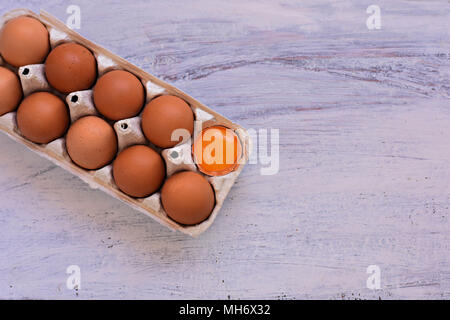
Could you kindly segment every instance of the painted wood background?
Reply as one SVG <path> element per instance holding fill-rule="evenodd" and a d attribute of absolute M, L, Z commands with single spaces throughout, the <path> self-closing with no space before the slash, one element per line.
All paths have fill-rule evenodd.
<path fill-rule="evenodd" d="M 27 150 L 4 135 L 0 135 L 0 299 L 39 298 L 202 298 L 237 299 L 258 298 L 291 299 L 311 298 L 336 299 L 450 298 L 450 3 L 446 1 L 397 1 L 381 0 L 359 1 L 239 1 L 98 1 L 31 1 L 1 0 L 0 14 L 17 7 L 47 10 L 65 22 L 68 4 L 78 4 L 82 11 L 81 34 L 180 88 L 246 128 L 280 128 L 280 171 L 275 176 L 260 175 L 261 165 L 248 165 L 239 178 L 214 225 L 197 240 L 172 232 L 99 191 L 92 190 L 80 180 Z M 66 268 L 73 263 L 81 267 L 81 289 L 66 289 Z M 368 30 L 366 9 L 371 3 L 381 7 L 381 30 Z M 371 290 L 366 287 L 368 265 L 378 265 L 381 270 L 381 290 Z"/>

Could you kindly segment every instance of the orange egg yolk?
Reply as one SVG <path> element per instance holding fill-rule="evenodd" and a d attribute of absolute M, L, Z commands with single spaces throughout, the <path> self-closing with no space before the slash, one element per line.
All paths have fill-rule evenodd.
<path fill-rule="evenodd" d="M 225 175 L 238 168 L 239 164 L 238 162 L 241 158 L 242 154 L 242 147 L 238 137 L 232 130 L 222 126 L 213 126 L 203 130 L 201 134 L 196 139 L 193 145 L 194 160 L 200 171 L 208 175 L 215 176 Z"/>

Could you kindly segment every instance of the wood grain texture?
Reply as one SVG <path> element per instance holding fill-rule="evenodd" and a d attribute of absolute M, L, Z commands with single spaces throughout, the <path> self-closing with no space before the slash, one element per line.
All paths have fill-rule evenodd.
<path fill-rule="evenodd" d="M 120 1 L 105 1 L 101 4 L 78 0 L 82 13 L 81 34 L 178 87 L 232 120 L 248 128 L 280 128 L 280 172 L 272 176 L 261 176 L 259 165 L 248 165 L 238 179 L 213 226 L 199 238 L 193 239 L 170 231 L 101 192 L 92 190 L 80 180 L 28 151 L 22 146 L 0 134 L 0 298 L 10 299 L 33 298 L 270 298 L 377 299 L 450 298 L 450 212 L 450 34 L 450 4 L 446 1 L 200 1 L 134 1 L 125 5 Z M 2 0 L 0 14 L 21 5 L 37 11 L 41 8 L 64 20 L 66 7 L 73 1 L 24 1 Z M 381 6 L 382 30 L 368 30 L 365 24 L 367 7 L 373 3 Z M 81 266 L 81 290 L 67 290 L 65 269 L 72 264 Z M 381 290 L 366 289 L 366 267 L 373 264 L 381 267 Z"/>

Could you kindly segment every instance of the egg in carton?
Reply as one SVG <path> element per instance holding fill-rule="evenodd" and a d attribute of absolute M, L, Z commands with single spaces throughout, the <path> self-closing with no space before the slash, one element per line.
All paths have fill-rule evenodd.
<path fill-rule="evenodd" d="M 84 38 L 48 13 L 41 11 L 40 16 L 27 9 L 16 9 L 4 15 L 0 22 L 0 31 L 8 20 L 21 16 L 29 16 L 41 22 L 48 30 L 51 49 L 65 43 L 77 43 L 87 48 L 94 54 L 97 65 L 97 78 L 113 70 L 125 70 L 138 77 L 145 89 L 145 104 L 162 95 L 172 95 L 183 99 L 192 110 L 196 121 L 202 121 L 202 125 L 194 127 L 194 137 L 172 147 L 164 149 L 158 148 L 147 140 L 142 130 L 142 111 L 135 117 L 110 122 L 117 136 L 118 152 L 134 145 L 145 145 L 160 153 L 165 162 L 166 174 L 165 180 L 180 171 L 192 171 L 202 175 L 210 182 L 215 194 L 214 208 L 207 219 L 195 225 L 183 225 L 170 218 L 162 207 L 160 190 L 144 198 L 134 198 L 124 193 L 116 186 L 112 172 L 112 163 L 96 170 L 86 170 L 73 163 L 67 151 L 65 137 L 54 140 L 46 144 L 36 144 L 24 138 L 17 126 L 16 111 L 7 113 L 0 117 L 0 129 L 13 139 L 23 144 L 33 151 L 79 177 L 94 189 L 99 189 L 120 200 L 171 229 L 196 237 L 211 226 L 221 208 L 226 197 L 248 159 L 249 137 L 244 129 L 178 89 L 142 70 L 114 54 Z M 238 138 L 242 151 L 237 168 L 229 173 L 220 176 L 206 175 L 199 169 L 193 158 L 192 145 L 195 138 L 203 129 L 214 126 L 222 126 L 232 130 Z M 65 100 L 69 110 L 71 123 L 85 116 L 98 116 L 99 113 L 93 101 L 93 93 L 91 89 L 62 94 L 51 87 L 47 81 L 44 64 L 36 64 L 14 67 L 6 63 L 0 55 L 0 64 L 18 74 L 22 87 L 24 98 L 35 92 L 49 91 Z"/>

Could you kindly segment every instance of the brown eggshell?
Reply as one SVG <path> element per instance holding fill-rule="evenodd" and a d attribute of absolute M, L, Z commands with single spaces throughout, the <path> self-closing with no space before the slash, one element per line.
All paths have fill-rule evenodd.
<path fill-rule="evenodd" d="M 4 60 L 13 66 L 17 67 L 25 65 L 42 63 L 47 55 L 50 48 L 48 31 L 42 23 L 33 18 L 25 16 L 21 16 L 8 21 L 5 25 L 0 35 L 0 52 Z"/>
<path fill-rule="evenodd" d="M 125 193 L 133 197 L 146 197 L 158 190 L 163 182 L 165 175 L 165 168 L 164 161 L 158 153 L 149 147 L 142 145 L 134 145 L 124 150 L 118 155 L 113 164 L 113 174 L 115 182 L 119 189 Z"/>
<path fill-rule="evenodd" d="M 20 102 L 22 98 L 22 90 L 20 82 L 18 76 L 8 69 L 0 66 L 0 116 L 15 110 Z"/>
<path fill-rule="evenodd" d="M 17 124 L 20 131 L 24 137 L 33 142 L 38 143 L 48 143 L 64 135 L 70 122 L 68 110 L 64 102 L 59 97 L 47 92 L 36 92 L 25 98 L 19 106 L 17 112 Z"/>
<path fill-rule="evenodd" d="M 191 225 L 197 224 L 208 218 L 214 208 L 215 202 L 215 197 L 213 189 L 209 182 L 201 175 L 197 173 L 189 171 L 184 171 L 175 174 L 168 179 L 163 186 L 161 192 L 161 198 L 162 204 L 168 216 L 180 224 Z"/>
<path fill-rule="evenodd" d="M 76 43 L 66 43 L 58 46 L 50 52 L 45 63 L 45 71 L 46 77 L 50 85 L 57 90 L 63 93 L 67 93 L 84 90 L 91 88 L 95 81 L 97 76 L 97 69 L 96 60 L 93 54 L 86 48 Z"/>
<path fill-rule="evenodd" d="M 164 95 L 151 100 L 146 106 L 142 115 L 142 128 L 145 136 L 155 145 L 164 148 L 169 148 L 176 145 L 182 141 L 181 137 L 177 141 L 172 141 L 172 133 L 177 129 L 186 129 L 192 136 L 194 124 L 194 116 L 192 110 L 186 102 L 180 98 L 170 95 Z"/>
<path fill-rule="evenodd" d="M 104 120 L 95 116 L 86 116 L 74 122 L 70 127 L 66 136 L 66 147 L 69 155 L 73 162 L 83 168 L 92 170 L 101 168 L 111 162 L 114 158 L 117 152 L 117 139 L 114 129 Z"/>
<path fill-rule="evenodd" d="M 94 87 L 93 94 L 94 103 L 98 111 L 107 118 L 113 120 L 120 120 L 133 117 L 137 115 L 143 106 L 145 97 L 144 88 L 139 79 L 129 72 L 121 70 L 115 70 L 107 73 L 100 78 Z"/>

